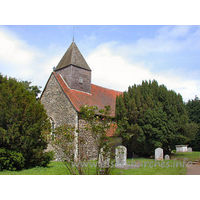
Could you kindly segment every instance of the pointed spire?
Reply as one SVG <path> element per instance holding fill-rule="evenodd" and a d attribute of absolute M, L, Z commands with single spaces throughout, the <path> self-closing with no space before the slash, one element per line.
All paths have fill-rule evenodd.
<path fill-rule="evenodd" d="M 55 70 L 56 71 L 63 68 L 68 66 L 71 65 L 77 66 L 77 67 L 85 69 L 91 71 L 91 70 L 81 53 L 78 48 L 76 44 L 74 43 L 76 42 L 73 41 L 68 49 L 58 64 Z M 74 38 L 72 39 L 74 40 Z"/>

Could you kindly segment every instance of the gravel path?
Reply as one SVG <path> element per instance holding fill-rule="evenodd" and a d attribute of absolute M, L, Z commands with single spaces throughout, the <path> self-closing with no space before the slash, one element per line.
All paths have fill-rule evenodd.
<path fill-rule="evenodd" d="M 193 166 L 187 167 L 187 171 L 186 175 L 200 175 L 200 163 L 196 164 L 191 165 Z"/>

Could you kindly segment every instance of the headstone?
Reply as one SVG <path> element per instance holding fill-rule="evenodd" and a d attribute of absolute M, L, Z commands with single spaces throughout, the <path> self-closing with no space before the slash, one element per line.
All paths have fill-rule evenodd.
<path fill-rule="evenodd" d="M 159 160 L 157 161 L 163 161 L 163 149 L 162 148 L 158 148 L 156 149 L 155 150 L 155 161 Z"/>
<path fill-rule="evenodd" d="M 192 152 L 192 148 L 190 146 L 187 150 L 187 152 Z"/>
<path fill-rule="evenodd" d="M 170 160 L 170 156 L 166 154 L 165 156 L 165 160 Z"/>
<path fill-rule="evenodd" d="M 175 145 L 176 147 L 176 151 L 177 153 L 182 152 L 187 152 L 188 151 L 187 146 L 189 145 Z"/>
<path fill-rule="evenodd" d="M 121 146 L 116 147 L 115 152 L 115 158 L 116 164 L 115 162 L 115 167 L 120 168 L 122 168 L 126 166 L 127 152 L 127 148 L 125 146 L 119 145 Z"/>
<path fill-rule="evenodd" d="M 103 147 L 100 151 L 99 158 L 99 167 L 102 168 L 108 168 L 110 165 L 110 157 L 109 153 L 104 152 Z"/>

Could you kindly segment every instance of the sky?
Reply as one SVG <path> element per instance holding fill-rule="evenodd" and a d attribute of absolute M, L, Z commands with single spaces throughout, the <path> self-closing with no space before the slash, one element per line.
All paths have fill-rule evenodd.
<path fill-rule="evenodd" d="M 163 84 L 169 89 L 181 94 L 185 103 L 190 99 L 194 99 L 196 94 L 200 98 L 200 26 L 192 25 L 90 25 L 0 25 L 0 73 L 17 79 L 30 81 L 34 85 L 42 86 L 43 89 L 55 65 L 55 68 L 72 42 L 74 35 L 74 40 L 89 66 L 92 70 L 92 83 L 104 87 L 120 91 L 126 91 L 128 87 L 137 84 L 141 84 L 143 80 L 157 80 L 159 85 Z"/>

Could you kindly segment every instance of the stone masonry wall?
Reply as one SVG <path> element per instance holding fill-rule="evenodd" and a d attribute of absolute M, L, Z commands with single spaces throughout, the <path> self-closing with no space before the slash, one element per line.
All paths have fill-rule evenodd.
<path fill-rule="evenodd" d="M 91 160 L 97 159 L 97 151 L 98 153 L 97 147 L 94 141 L 95 141 L 92 135 L 89 131 L 84 130 L 84 128 L 86 125 L 87 124 L 85 120 L 79 119 L 79 138 L 81 138 L 86 142 L 84 143 L 79 144 L 79 156 L 84 156 L 84 158 Z"/>
<path fill-rule="evenodd" d="M 47 114 L 53 121 L 55 125 L 54 126 L 55 128 L 61 125 L 65 124 L 69 124 L 76 127 L 77 129 L 78 123 L 78 115 L 76 111 L 65 94 L 64 93 L 61 88 L 53 74 L 52 74 L 41 97 L 41 102 L 44 106 L 47 112 Z M 61 149 L 59 150 L 54 149 L 51 144 L 48 144 L 47 152 L 48 150 L 50 151 L 54 150 L 55 154 L 55 160 L 58 161 L 62 160 L 64 154 L 63 154 Z M 78 146 L 74 150 L 76 155 L 77 155 Z"/>
<path fill-rule="evenodd" d="M 77 113 L 76 111 L 70 102 L 67 97 L 62 90 L 56 79 L 53 74 L 52 74 L 46 86 L 45 90 L 42 95 L 41 100 L 41 102 L 46 110 L 49 117 L 50 118 L 52 118 L 55 124 L 55 128 L 56 127 L 63 124 L 69 124 L 73 126 L 76 126 L 77 122 Z"/>
<path fill-rule="evenodd" d="M 91 133 L 88 131 L 84 130 L 84 128 L 87 124 L 87 122 L 85 120 L 81 119 L 79 119 L 79 135 L 80 139 L 82 137 L 85 142 L 86 143 L 84 143 L 80 145 L 79 143 L 79 155 L 80 157 L 81 153 L 85 155 L 84 156 L 86 159 L 93 160 L 97 159 L 98 151 L 96 143 L 95 145 L 95 140 Z M 113 155 L 115 153 L 115 149 L 117 146 L 122 144 L 122 138 L 117 137 L 119 138 L 112 137 L 112 151 Z"/>

